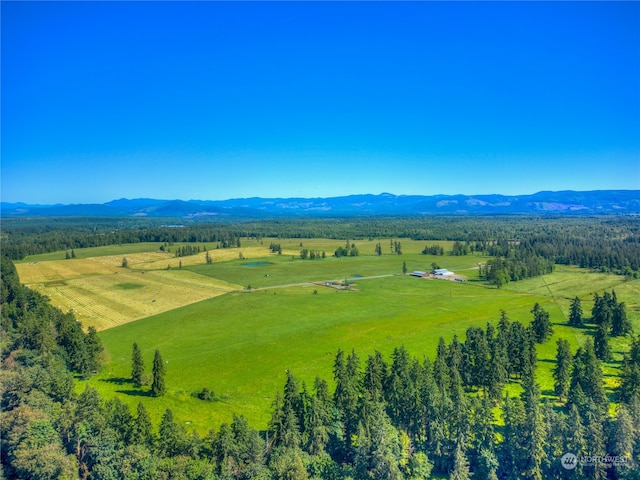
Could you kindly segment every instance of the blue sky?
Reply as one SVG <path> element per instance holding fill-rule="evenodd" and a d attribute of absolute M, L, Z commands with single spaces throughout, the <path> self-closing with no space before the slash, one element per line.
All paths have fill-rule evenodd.
<path fill-rule="evenodd" d="M 640 189 L 640 2 L 373 2 L 256 2 L 1 2 L 2 39 L 1 200 L 32 203 L 102 203 L 116 198 L 219 199 L 246 197 L 328 197 L 355 193 L 436 194 L 528 194 L 543 190 Z"/>

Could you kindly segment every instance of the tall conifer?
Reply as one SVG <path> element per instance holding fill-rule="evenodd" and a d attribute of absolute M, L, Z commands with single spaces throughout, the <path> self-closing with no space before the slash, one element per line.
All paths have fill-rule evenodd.
<path fill-rule="evenodd" d="M 166 370 L 164 362 L 159 351 L 157 348 L 154 355 L 153 368 L 153 380 L 151 388 L 151 394 L 154 396 L 163 396 L 165 393 L 165 378 Z"/>

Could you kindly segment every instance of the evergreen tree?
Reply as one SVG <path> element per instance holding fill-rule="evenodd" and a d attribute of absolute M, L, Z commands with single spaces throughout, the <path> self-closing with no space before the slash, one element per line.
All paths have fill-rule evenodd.
<path fill-rule="evenodd" d="M 534 318 L 531 324 L 531 328 L 534 334 L 535 341 L 538 343 L 544 343 L 553 333 L 553 331 L 549 317 L 549 313 L 544 310 L 537 302 L 531 311 L 534 316 Z"/>
<path fill-rule="evenodd" d="M 634 458 L 634 449 L 636 441 L 640 434 L 635 428 L 632 418 L 627 407 L 622 403 L 617 410 L 615 419 L 610 423 L 609 444 L 608 453 L 614 455 L 631 460 Z M 623 473 L 630 465 L 621 465 L 616 468 L 619 474 Z"/>
<path fill-rule="evenodd" d="M 529 349 L 527 332 L 522 324 L 518 321 L 514 321 L 510 325 L 509 329 L 507 350 L 510 368 L 509 369 L 510 373 L 515 374 L 522 374 L 524 366 L 525 358 Z"/>
<path fill-rule="evenodd" d="M 461 436 L 456 443 L 454 458 L 454 465 L 453 469 L 450 474 L 449 479 L 452 480 L 470 480 L 472 475 L 469 468 L 469 463 L 466 456 L 465 450 L 464 441 Z"/>
<path fill-rule="evenodd" d="M 611 301 L 613 297 L 606 291 L 602 297 L 597 294 L 594 294 L 594 304 L 592 310 L 592 322 L 597 325 L 601 325 L 606 332 L 610 329 L 613 315 Z"/>
<path fill-rule="evenodd" d="M 584 347 L 580 347 L 574 356 L 572 373 L 568 396 L 567 406 L 576 405 L 581 414 L 585 413 L 588 402 L 592 401 L 604 411 L 608 409 L 608 400 L 605 394 L 604 389 L 602 371 L 594 350 L 593 343 L 588 341 Z"/>
<path fill-rule="evenodd" d="M 526 478 L 536 480 L 542 480 L 543 476 L 542 467 L 545 460 L 545 432 L 540 409 L 540 388 L 535 382 L 535 377 L 533 367 L 527 363 L 527 367 L 523 375 L 522 387 L 523 386 L 522 398 L 525 410 L 525 420 L 527 427 L 522 433 L 524 460 L 523 468 Z"/>
<path fill-rule="evenodd" d="M 553 371 L 554 383 L 554 390 L 556 395 L 561 399 L 565 398 L 568 392 L 569 384 L 571 376 L 571 367 L 572 355 L 571 355 L 569 342 L 565 339 L 562 338 L 557 340 L 556 366 Z"/>
<path fill-rule="evenodd" d="M 626 310 L 626 304 L 623 302 L 617 304 L 614 308 L 612 317 L 611 336 L 623 336 L 628 334 L 632 332 L 632 325 L 630 321 L 627 317 Z"/>
<path fill-rule="evenodd" d="M 297 417 L 293 409 L 289 404 L 285 404 L 283 411 L 283 415 L 282 428 L 280 432 L 277 432 L 277 437 L 279 441 L 278 445 L 282 445 L 284 448 L 299 449 L 301 444 L 301 435 Z"/>
<path fill-rule="evenodd" d="M 154 355 L 153 366 L 153 370 L 152 374 L 153 378 L 152 382 L 151 391 L 152 396 L 163 396 L 165 393 L 165 380 L 166 370 L 164 362 L 159 351 L 157 348 Z"/>
<path fill-rule="evenodd" d="M 467 372 L 463 376 L 466 385 L 488 388 L 489 382 L 490 360 L 490 351 L 484 331 L 480 328 L 476 327 L 469 327 L 466 332 L 466 338 L 463 347 L 464 357 L 462 372 Z"/>
<path fill-rule="evenodd" d="M 150 417 L 143 403 L 139 401 L 137 408 L 137 415 L 134 423 L 133 424 L 131 443 L 135 445 L 143 445 L 151 451 L 153 452 L 155 441 L 152 424 Z"/>
<path fill-rule="evenodd" d="M 129 444 L 132 436 L 133 426 L 134 419 L 127 404 L 126 404 L 116 397 L 116 399 L 108 400 L 105 405 L 105 414 L 107 426 L 113 430 L 117 437 L 117 441 L 123 444 Z"/>
<path fill-rule="evenodd" d="M 325 451 L 329 438 L 329 424 L 328 413 L 325 409 L 320 398 L 316 393 L 312 398 L 307 417 L 307 422 L 305 430 L 306 434 L 305 449 L 312 455 L 318 455 Z"/>
<path fill-rule="evenodd" d="M 606 413 L 601 406 L 596 404 L 593 400 L 589 399 L 586 409 L 583 415 L 586 449 L 589 455 L 596 457 L 606 455 L 606 449 L 603 425 Z M 602 462 L 596 462 L 593 464 L 584 466 L 585 477 L 592 478 L 598 480 L 603 480 L 607 478 L 606 467 Z"/>
<path fill-rule="evenodd" d="M 143 384 L 144 368 L 144 363 L 143 359 L 142 354 L 137 344 L 134 341 L 132 349 L 132 370 L 131 377 L 132 381 L 135 386 L 139 387 Z"/>
<path fill-rule="evenodd" d="M 612 356 L 611 348 L 609 344 L 609 339 L 608 334 L 605 328 L 604 324 L 599 324 L 596 330 L 594 338 L 594 347 L 596 356 L 599 360 L 607 362 L 611 360 Z"/>
<path fill-rule="evenodd" d="M 620 383 L 617 392 L 617 396 L 620 401 L 630 404 L 634 396 L 640 398 L 640 336 L 633 339 L 629 352 L 624 355 L 620 376 Z"/>
<path fill-rule="evenodd" d="M 344 447 L 341 453 L 347 461 L 352 459 L 353 451 L 353 438 L 357 432 L 358 424 L 358 418 L 357 414 L 360 389 L 359 366 L 359 360 L 354 351 L 345 361 L 343 351 L 339 349 L 334 364 L 334 376 L 336 384 L 336 388 L 334 394 L 334 404 L 341 417 L 343 431 Z"/>
<path fill-rule="evenodd" d="M 370 393 L 372 400 L 378 402 L 383 401 L 385 392 L 384 390 L 387 377 L 387 371 L 388 367 L 381 353 L 376 350 L 374 355 L 369 355 L 365 367 L 363 382 L 364 389 Z"/>
<path fill-rule="evenodd" d="M 287 378 L 284 390 L 283 405 L 283 410 L 289 409 L 295 414 L 298 427 L 304 427 L 305 409 L 305 401 L 299 387 L 297 378 L 292 374 L 290 370 L 286 370 Z"/>
<path fill-rule="evenodd" d="M 443 337 L 439 337 L 439 342 L 437 347 L 436 358 L 433 367 L 433 377 L 438 388 L 441 393 L 446 393 L 449 391 L 450 377 L 450 370 L 447 361 L 447 348 L 445 343 Z"/>
<path fill-rule="evenodd" d="M 159 426 L 158 449 L 158 453 L 160 456 L 171 457 L 184 453 L 186 445 L 186 431 L 183 425 L 174 420 L 172 411 L 170 409 L 166 409 Z"/>
<path fill-rule="evenodd" d="M 503 404 L 503 411 L 504 427 L 503 440 L 500 446 L 501 456 L 499 470 L 501 478 L 505 478 L 509 480 L 523 478 L 524 466 L 527 460 L 524 445 L 525 432 L 528 428 L 526 421 L 526 414 L 524 406 L 522 402 L 519 398 L 510 398 L 507 394 Z"/>
<path fill-rule="evenodd" d="M 496 436 L 495 429 L 495 419 L 493 413 L 493 406 L 488 396 L 474 397 L 471 402 L 473 407 L 472 412 L 472 421 L 470 429 L 470 448 L 468 455 L 471 461 L 474 471 L 478 468 L 484 472 L 485 477 L 488 476 L 490 471 L 494 471 L 492 458 L 496 460 L 495 453 Z"/>
<path fill-rule="evenodd" d="M 399 436 L 385 412 L 382 404 L 371 402 L 370 407 L 371 413 L 363 417 L 363 421 L 359 426 L 357 438 L 357 443 L 354 461 L 354 468 L 358 478 L 401 480 L 403 476 L 398 466 L 401 456 L 401 449 Z"/>
<path fill-rule="evenodd" d="M 564 434 L 565 448 L 565 452 L 571 452 L 579 458 L 587 454 L 587 449 L 583 422 L 577 406 L 574 403 L 569 410 L 565 427 L 566 430 Z M 582 467 L 581 462 L 577 462 L 575 470 L 576 478 L 580 478 L 582 474 Z"/>
<path fill-rule="evenodd" d="M 580 297 L 576 296 L 572 301 L 570 309 L 569 322 L 568 320 L 569 325 L 576 327 L 581 327 L 583 324 L 583 314 Z"/>

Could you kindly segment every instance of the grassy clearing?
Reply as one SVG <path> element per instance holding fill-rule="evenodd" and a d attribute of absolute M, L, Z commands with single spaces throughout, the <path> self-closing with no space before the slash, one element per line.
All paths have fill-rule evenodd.
<path fill-rule="evenodd" d="M 269 417 L 270 403 L 285 378 L 285 372 L 288 368 L 310 385 L 317 374 L 330 381 L 333 358 L 338 348 L 348 351 L 354 350 L 364 358 L 377 349 L 389 356 L 395 346 L 405 345 L 413 354 L 434 356 L 439 335 L 449 340 L 456 334 L 463 338 L 465 330 L 471 325 L 484 327 L 487 321 L 496 322 L 502 307 L 515 319 L 528 319 L 530 308 L 536 300 L 544 302 L 545 298 L 486 289 L 471 285 L 442 281 L 429 281 L 403 275 L 385 278 L 361 280 L 357 284 L 358 291 L 337 291 L 327 288 L 297 287 L 241 293 L 234 293 L 106 331 L 101 334 L 112 360 L 107 368 L 89 382 L 109 398 L 116 393 L 135 406 L 141 391 L 112 382 L 113 378 L 127 378 L 130 374 L 131 343 L 136 341 L 145 353 L 145 361 L 150 365 L 152 352 L 158 347 L 168 362 L 167 397 L 147 400 L 147 407 L 158 417 L 169 406 L 179 418 L 203 430 L 230 418 L 232 413 L 245 414 L 254 425 L 264 427 Z M 191 398 L 190 393 L 208 387 L 226 399 L 222 402 L 208 403 Z"/>

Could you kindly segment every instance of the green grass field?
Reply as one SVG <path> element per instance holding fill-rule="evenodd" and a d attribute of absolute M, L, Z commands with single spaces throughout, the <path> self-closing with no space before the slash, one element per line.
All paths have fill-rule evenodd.
<path fill-rule="evenodd" d="M 485 327 L 487 322 L 497 323 L 502 309 L 510 318 L 527 324 L 531 319 L 530 309 L 537 301 L 550 313 L 556 335 L 538 348 L 539 364 L 537 376 L 544 395 L 554 387 L 551 373 L 555 356 L 555 339 L 561 336 L 569 339 L 573 351 L 589 337 L 591 329 L 571 329 L 566 324 L 570 299 L 577 295 L 582 298 L 585 315 L 590 313 L 592 293 L 615 288 L 619 300 L 627 302 L 628 314 L 638 331 L 640 327 L 640 280 L 625 282 L 622 277 L 592 273 L 572 267 L 559 267 L 553 274 L 507 285 L 501 290 L 487 287 L 476 281 L 462 283 L 439 280 L 427 280 L 401 275 L 402 263 L 406 261 L 408 270 L 429 270 L 432 261 L 476 280 L 477 271 L 472 269 L 482 257 L 432 257 L 409 253 L 401 256 L 392 255 L 300 260 L 290 255 L 255 257 L 187 266 L 181 272 L 200 279 L 253 287 L 251 292 L 236 291 L 103 331 L 101 336 L 106 348 L 106 364 L 102 372 L 87 382 L 79 382 L 78 389 L 89 383 L 107 398 L 117 396 L 133 407 L 142 399 L 157 422 L 166 408 L 171 408 L 176 418 L 203 432 L 231 419 L 233 413 L 245 415 L 255 428 L 264 428 L 269 420 L 271 402 L 284 383 L 286 369 L 290 370 L 310 387 L 316 375 L 332 381 L 333 359 L 338 348 L 357 351 L 363 364 L 367 355 L 379 350 L 388 357 L 394 347 L 404 345 L 413 355 L 434 357 L 438 338 L 442 335 L 448 343 L 456 334 L 462 341 L 469 326 Z M 133 341 L 141 347 L 149 373 L 154 350 L 159 349 L 167 363 L 167 395 L 160 398 L 148 397 L 148 388 L 137 389 L 129 382 L 131 349 Z M 616 368 L 628 341 L 613 338 L 614 362 L 605 366 L 605 377 L 610 388 L 616 381 Z M 350 291 L 340 291 L 307 282 L 355 277 L 355 283 Z M 204 387 L 214 391 L 220 400 L 205 403 L 190 395 Z M 122 293 L 134 293 L 141 290 L 125 283 L 120 288 Z M 414 252 L 422 249 L 425 242 L 415 242 Z M 332 246 L 333 241 L 317 242 L 318 246 Z"/>

